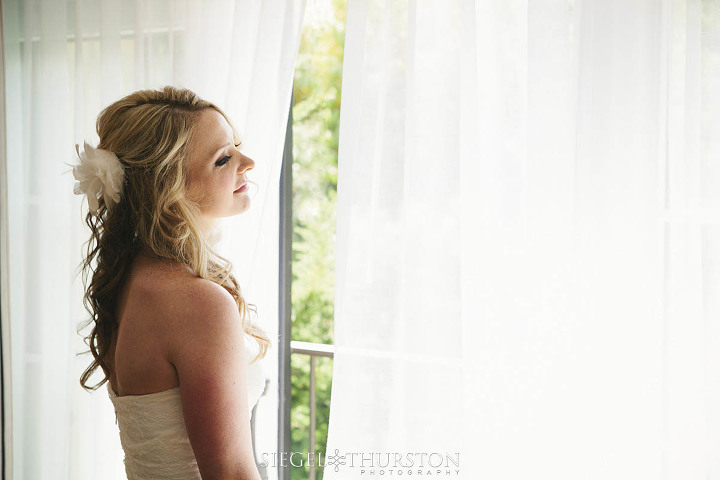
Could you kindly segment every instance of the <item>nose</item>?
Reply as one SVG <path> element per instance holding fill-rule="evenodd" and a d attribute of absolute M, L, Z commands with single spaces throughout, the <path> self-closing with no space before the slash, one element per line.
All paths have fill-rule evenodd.
<path fill-rule="evenodd" d="M 238 171 L 239 173 L 243 173 L 255 167 L 255 163 L 251 158 L 241 154 L 241 159 L 240 163 L 238 167 Z"/>

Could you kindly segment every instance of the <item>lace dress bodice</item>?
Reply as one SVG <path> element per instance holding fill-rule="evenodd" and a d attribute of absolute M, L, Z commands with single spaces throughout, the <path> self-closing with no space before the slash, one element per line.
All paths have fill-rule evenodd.
<path fill-rule="evenodd" d="M 128 480 L 163 479 L 201 479 L 197 463 L 185 427 L 179 386 L 166 390 L 150 394 L 117 396 L 107 381 L 107 389 L 116 413 L 116 422 L 119 428 L 121 444 L 125 454 L 124 463 Z M 248 365 L 247 379 L 248 403 L 250 413 L 264 391 L 266 377 L 263 358 Z M 245 333 L 245 340 L 248 362 L 257 354 L 260 345 L 250 336 Z"/>

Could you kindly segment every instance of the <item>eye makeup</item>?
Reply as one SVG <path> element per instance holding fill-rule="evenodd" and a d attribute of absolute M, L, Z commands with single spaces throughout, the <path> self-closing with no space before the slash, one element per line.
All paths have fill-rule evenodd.
<path fill-rule="evenodd" d="M 215 166 L 220 167 L 225 165 L 231 159 L 231 155 L 226 155 L 220 159 L 215 162 Z M 238 149 L 242 145 L 242 141 L 238 143 L 233 145 Z"/>
<path fill-rule="evenodd" d="M 231 156 L 228 155 L 219 160 L 215 162 L 215 166 L 221 167 L 222 166 L 226 164 L 230 160 Z"/>

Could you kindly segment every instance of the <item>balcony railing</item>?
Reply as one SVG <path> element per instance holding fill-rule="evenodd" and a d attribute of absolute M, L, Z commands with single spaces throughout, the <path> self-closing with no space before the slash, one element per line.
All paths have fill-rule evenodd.
<path fill-rule="evenodd" d="M 334 345 L 297 341 L 291 341 L 291 354 L 295 354 L 308 355 L 310 363 L 309 402 L 310 415 L 309 438 L 309 447 L 308 452 L 315 452 L 316 413 L 315 361 L 316 357 L 323 357 L 334 358 Z M 308 480 L 315 480 L 316 476 L 316 471 L 315 462 L 310 462 Z"/>

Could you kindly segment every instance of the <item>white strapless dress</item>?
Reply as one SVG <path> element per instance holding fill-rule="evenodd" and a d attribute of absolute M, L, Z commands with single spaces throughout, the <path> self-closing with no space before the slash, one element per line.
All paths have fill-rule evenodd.
<path fill-rule="evenodd" d="M 117 396 L 107 381 L 107 389 L 115 410 L 122 448 L 125 454 L 124 463 L 128 480 L 165 479 L 201 479 L 196 460 L 185 427 L 179 386 L 171 389 L 149 394 Z M 250 413 L 264 391 L 266 378 L 264 359 L 260 359 L 248 366 L 247 378 L 248 402 Z M 252 336 L 245 334 L 245 344 L 249 362 L 259 352 L 259 346 Z"/>

